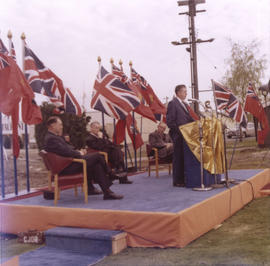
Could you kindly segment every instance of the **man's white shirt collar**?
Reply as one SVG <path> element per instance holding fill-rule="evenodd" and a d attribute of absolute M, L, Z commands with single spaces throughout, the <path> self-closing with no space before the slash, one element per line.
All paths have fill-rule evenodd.
<path fill-rule="evenodd" d="M 186 103 L 186 102 L 180 99 L 180 98 L 176 96 L 177 100 L 178 99 L 180 103 L 187 112 L 188 112 L 186 105 L 185 106 L 184 102 Z"/>

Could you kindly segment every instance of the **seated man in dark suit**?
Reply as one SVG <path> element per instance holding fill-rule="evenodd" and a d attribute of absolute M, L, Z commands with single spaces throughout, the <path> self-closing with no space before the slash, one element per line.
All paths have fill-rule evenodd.
<path fill-rule="evenodd" d="M 132 184 L 132 181 L 128 180 L 127 178 L 127 174 L 125 171 L 124 158 L 124 154 L 121 149 L 121 146 L 115 144 L 110 141 L 108 135 L 103 132 L 103 133 L 100 131 L 101 127 L 100 123 L 97 121 L 95 121 L 90 124 L 90 131 L 86 139 L 86 143 L 89 148 L 100 151 L 106 152 L 108 155 L 108 159 L 111 166 L 113 168 L 116 170 L 117 175 L 119 175 L 119 182 L 122 184 Z"/>
<path fill-rule="evenodd" d="M 160 122 L 158 125 L 157 130 L 149 134 L 149 144 L 153 147 L 158 149 L 158 157 L 164 159 L 172 160 L 173 150 L 173 144 L 171 139 L 169 135 L 164 133 L 166 129 L 166 125 L 164 122 Z"/>
<path fill-rule="evenodd" d="M 76 150 L 70 145 L 66 143 L 62 135 L 63 131 L 63 126 L 62 122 L 60 118 L 56 116 L 51 116 L 47 121 L 47 125 L 48 131 L 45 137 L 44 144 L 44 151 L 51 152 L 64 157 L 81 158 L 86 160 L 87 166 L 88 190 L 88 195 L 98 194 L 102 194 L 94 187 L 92 183 L 93 180 L 97 182 L 101 188 L 104 195 L 104 200 L 115 199 L 121 199 L 124 197 L 122 195 L 118 195 L 111 191 L 109 186 L 113 185 L 108 176 L 110 173 L 103 155 L 98 153 L 86 154 L 86 150 Z M 82 164 L 77 162 L 73 162 L 65 168 L 60 174 L 74 174 L 82 172 Z"/>

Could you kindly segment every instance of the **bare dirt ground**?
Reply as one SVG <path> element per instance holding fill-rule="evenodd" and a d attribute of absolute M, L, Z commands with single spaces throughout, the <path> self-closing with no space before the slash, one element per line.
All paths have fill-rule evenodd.
<path fill-rule="evenodd" d="M 47 186 L 47 171 L 40 156 L 38 154 L 38 149 L 29 149 L 29 166 L 30 188 L 38 188 L 42 187 Z M 7 150 L 8 160 L 5 160 L 4 166 L 5 194 L 14 193 L 14 186 L 15 182 L 14 177 L 14 165 L 13 158 L 11 150 Z M 27 189 L 26 170 L 25 150 L 21 150 L 19 157 L 17 160 L 17 169 L 18 191 Z"/>

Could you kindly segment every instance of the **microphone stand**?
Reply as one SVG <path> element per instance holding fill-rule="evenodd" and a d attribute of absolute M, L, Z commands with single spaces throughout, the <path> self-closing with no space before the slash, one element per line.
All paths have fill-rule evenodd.
<path fill-rule="evenodd" d="M 214 189 L 211 187 L 207 187 L 204 185 L 204 181 L 203 176 L 204 178 L 203 169 L 204 171 L 203 164 L 203 142 L 202 144 L 203 136 L 203 131 L 201 119 L 201 115 L 199 121 L 199 131 L 200 149 L 200 169 L 201 183 L 201 187 L 196 187 L 192 189 L 195 191 L 208 191 Z M 201 103 L 199 100 L 198 103 Z"/>
<path fill-rule="evenodd" d="M 228 173 L 227 160 L 227 156 L 226 152 L 227 154 L 226 145 L 226 136 L 225 132 L 226 126 L 222 125 L 223 143 L 224 141 L 224 163 L 225 169 L 222 170 L 224 170 L 225 178 L 225 183 L 227 188 L 229 188 L 229 180 Z M 219 113 L 217 111 L 217 118 L 220 113 L 221 117 L 223 116 L 224 117 L 225 115 L 219 112 Z"/>

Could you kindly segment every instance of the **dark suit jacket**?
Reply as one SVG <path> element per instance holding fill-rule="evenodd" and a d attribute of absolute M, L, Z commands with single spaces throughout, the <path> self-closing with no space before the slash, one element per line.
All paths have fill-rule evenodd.
<path fill-rule="evenodd" d="M 169 132 L 172 139 L 174 142 L 174 139 L 178 137 L 182 137 L 182 135 L 179 129 L 179 126 L 186 124 L 190 122 L 193 122 L 194 120 L 191 116 L 180 103 L 178 99 L 178 98 L 175 97 L 172 101 L 169 102 L 167 109 L 166 121 L 168 126 L 170 130 Z"/>
<path fill-rule="evenodd" d="M 72 146 L 65 142 L 64 138 L 60 136 L 58 136 L 50 132 L 47 132 L 46 136 L 45 134 L 44 146 L 45 147 L 43 147 L 45 151 L 55 153 L 61 156 L 65 157 L 80 158 L 82 157 L 79 151 L 76 151 Z"/>
<path fill-rule="evenodd" d="M 150 132 L 149 139 L 149 144 L 153 147 L 158 148 L 158 154 L 160 158 L 163 158 L 168 155 L 168 152 L 166 146 L 167 143 L 171 143 L 172 142 L 170 137 L 169 135 L 164 133 L 162 134 L 158 133 L 158 131 L 157 130 L 151 133 Z"/>
<path fill-rule="evenodd" d="M 116 146 L 109 140 L 105 138 L 104 139 L 102 138 L 96 137 L 96 136 L 89 133 L 86 139 L 86 142 L 87 146 L 93 149 L 101 151 L 110 152 L 108 151 Z"/>

